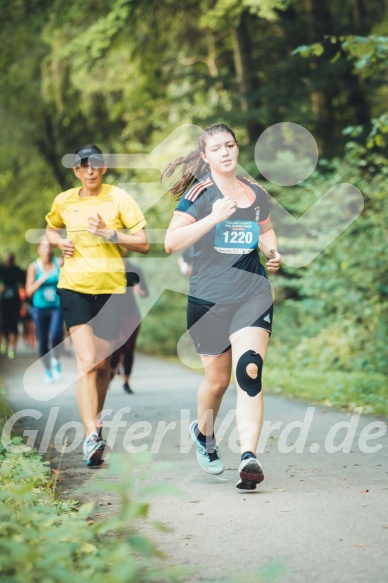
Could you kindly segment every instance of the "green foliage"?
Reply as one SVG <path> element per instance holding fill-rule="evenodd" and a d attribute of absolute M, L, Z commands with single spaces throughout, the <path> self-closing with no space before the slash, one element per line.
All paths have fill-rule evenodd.
<path fill-rule="evenodd" d="M 285 268 L 277 281 L 278 295 L 282 298 L 284 307 L 303 330 L 303 334 L 292 343 L 283 338 L 294 357 L 296 353 L 301 365 L 323 370 L 328 369 L 363 372 L 367 375 L 374 372 L 385 373 L 388 359 L 385 340 L 388 306 L 388 284 L 386 268 L 383 257 L 384 242 L 386 238 L 387 203 L 388 199 L 385 186 L 388 175 L 388 165 L 382 156 L 378 172 L 376 166 L 377 156 L 361 145 L 354 143 L 349 145 L 345 159 L 325 163 L 325 171 L 311 178 L 303 189 L 298 188 L 288 195 L 284 194 L 278 199 L 296 216 L 303 212 L 303 203 L 306 199 L 306 191 L 320 196 L 335 184 L 342 182 L 354 183 L 364 195 L 365 207 L 360 217 L 306 268 L 300 269 Z"/>
<path fill-rule="evenodd" d="M 12 411 L 9 405 L 5 395 L 4 389 L 0 386 L 0 429 L 1 431 L 7 419 L 12 415 Z"/>
<path fill-rule="evenodd" d="M 2 449 L 0 453 L 0 579 L 9 583 L 40 583 L 44 581 L 58 583 L 74 581 L 99 583 L 162 582 L 177 580 L 179 573 L 177 569 L 166 569 L 161 566 L 159 553 L 151 540 L 136 533 L 135 522 L 148 516 L 149 504 L 136 498 L 137 480 L 134 475 L 140 469 L 144 472 L 148 463 L 144 458 L 130 461 L 129 457 L 111 457 L 109 473 L 113 478 L 107 480 L 106 471 L 103 479 L 94 484 L 100 490 L 106 489 L 120 498 L 120 509 L 112 516 L 94 522 L 93 503 L 86 504 L 75 510 L 75 501 L 57 501 L 51 487 L 49 462 L 44 462 L 39 454 L 23 449 L 17 453 L 12 453 Z M 138 495 L 149 496 L 150 492 L 144 487 Z M 20 445 L 19 440 L 15 438 L 12 445 Z M 167 494 L 175 493 L 170 487 Z M 155 494 L 163 493 L 156 488 Z"/>
<path fill-rule="evenodd" d="M 201 21 L 202 24 L 211 28 L 217 29 L 226 22 L 233 23 L 234 26 L 238 25 L 242 14 L 246 12 L 269 21 L 274 20 L 278 17 L 277 11 L 284 10 L 291 0 L 218 0 L 214 3 L 203 2 L 205 8 Z"/>
<path fill-rule="evenodd" d="M 384 343 L 375 341 L 375 331 L 370 329 L 363 333 L 363 328 L 349 318 L 344 322 L 333 314 L 329 315 L 324 303 L 320 304 L 319 298 L 300 301 L 287 300 L 281 305 L 275 306 L 274 327 L 264 369 L 264 385 L 269 391 L 312 401 L 323 402 L 327 405 L 351 409 L 357 406 L 364 407 L 364 412 L 388 415 L 388 387 L 386 381 L 386 371 L 387 355 Z"/>
<path fill-rule="evenodd" d="M 79 507 L 75 500 L 62 500 L 57 497 L 51 477 L 50 463 L 34 450 L 24 446 L 22 438 L 13 436 L 11 443 L 6 444 L 0 443 L 0 580 L 5 583 L 64 583 L 76 581 L 80 583 L 157 583 L 177 581 L 183 570 L 165 567 L 162 562 L 162 556 L 151 540 L 137 533 L 136 528 L 138 521 L 148 519 L 150 496 L 165 494 L 172 495 L 180 493 L 172 487 L 149 487 L 141 476 L 149 475 L 150 456 L 111 456 L 108 469 L 103 472 L 102 478 L 93 481 L 93 487 L 100 492 L 105 490 L 113 494 L 120 503 L 116 514 L 95 521 L 93 502 Z M 3 393 L 0 393 L 0 432 L 10 412 Z M 161 531 L 163 526 L 155 523 L 154 527 Z M 164 468 L 157 467 L 156 472 Z"/>
<path fill-rule="evenodd" d="M 169 291 L 165 291 L 155 304 L 150 312 L 143 321 L 138 343 L 139 350 L 152 354 L 167 355 L 176 355 L 177 345 L 178 340 L 186 330 L 186 307 L 187 299 L 184 295 L 174 293 Z"/>
<path fill-rule="evenodd" d="M 343 36 L 325 35 L 324 38 L 334 45 L 339 45 L 340 49 L 332 58 L 333 63 L 337 61 L 341 56 L 343 51 L 346 55 L 348 59 L 354 62 L 355 72 L 365 78 L 370 77 L 386 70 L 388 55 L 388 37 L 372 35 L 366 36 L 349 35 Z M 300 46 L 293 50 L 293 54 L 305 57 L 321 57 L 325 52 L 325 42 L 317 42 L 309 45 Z"/>
<path fill-rule="evenodd" d="M 386 71 L 388 56 L 388 37 L 372 35 L 366 37 L 354 35 L 348 35 L 344 36 L 340 36 L 339 39 L 342 48 L 350 59 L 354 62 L 355 71 L 365 78 L 376 74 L 378 72 L 382 72 Z M 334 43 L 338 39 L 331 39 Z"/>
<path fill-rule="evenodd" d="M 354 35 L 338 36 L 332 36 L 325 35 L 325 39 L 329 40 L 331 44 L 339 45 L 340 49 L 332 58 L 332 62 L 336 62 L 340 58 L 343 50 L 346 55 L 354 64 L 355 72 L 365 78 L 371 77 L 380 71 L 385 72 L 388 56 L 388 36 L 382 36 L 370 35 L 366 37 Z M 300 46 L 293 50 L 293 54 L 305 57 L 319 57 L 323 55 L 325 51 L 325 45 L 322 41 L 308 45 Z"/>
<path fill-rule="evenodd" d="M 318 43 L 314 43 L 310 45 L 304 45 L 300 46 L 293 50 L 292 55 L 299 55 L 303 57 L 319 57 L 324 54 L 324 45 L 319 42 Z"/>
<path fill-rule="evenodd" d="M 387 144 L 386 138 L 386 134 L 388 134 L 388 113 L 382 115 L 376 119 L 372 119 L 372 128 L 368 136 L 367 141 L 367 147 L 371 149 L 372 147 L 384 148 Z"/>

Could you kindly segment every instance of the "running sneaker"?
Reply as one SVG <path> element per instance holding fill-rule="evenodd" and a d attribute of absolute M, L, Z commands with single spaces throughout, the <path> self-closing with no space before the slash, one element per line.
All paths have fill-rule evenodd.
<path fill-rule="evenodd" d="M 129 394 L 133 394 L 133 391 L 129 385 L 128 381 L 124 382 L 123 387 L 124 391 L 128 393 Z"/>
<path fill-rule="evenodd" d="M 239 489 L 251 490 L 255 490 L 257 485 L 264 480 L 264 473 L 262 468 L 260 464 L 256 458 L 251 457 L 242 461 L 239 467 L 239 476 L 240 478 L 235 487 Z"/>
<path fill-rule="evenodd" d="M 106 441 L 99 437 L 97 433 L 93 433 L 85 439 L 83 449 L 86 460 L 87 466 L 98 466 L 102 464 L 104 460 L 103 456 L 106 445 Z"/>
<path fill-rule="evenodd" d="M 53 383 L 54 382 L 54 378 L 52 373 L 50 369 L 45 369 L 44 374 L 44 383 L 47 385 L 49 385 Z"/>
<path fill-rule="evenodd" d="M 51 366 L 52 374 L 55 380 L 60 380 L 62 376 L 62 370 L 61 365 L 59 360 L 55 358 L 52 358 L 51 362 Z"/>
<path fill-rule="evenodd" d="M 223 463 L 217 447 L 214 441 L 206 446 L 197 438 L 198 432 L 198 420 L 194 420 L 190 426 L 190 434 L 195 444 L 197 450 L 196 452 L 197 460 L 200 466 L 208 473 L 215 475 L 221 474 L 224 470 L 224 465 Z"/>

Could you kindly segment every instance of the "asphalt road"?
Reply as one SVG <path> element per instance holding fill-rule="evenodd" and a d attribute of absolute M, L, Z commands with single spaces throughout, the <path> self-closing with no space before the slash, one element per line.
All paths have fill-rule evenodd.
<path fill-rule="evenodd" d="M 108 393 L 105 436 L 114 443 L 114 451 L 123 453 L 123 463 L 133 465 L 141 483 L 178 486 L 182 495 L 158 494 L 151 496 L 150 520 L 157 520 L 169 527 L 168 532 L 159 532 L 150 522 L 138 524 L 140 532 L 150 536 L 167 556 L 167 563 L 191 568 L 185 581 L 249 581 L 274 581 L 282 583 L 300 583 L 314 581 L 321 583 L 386 583 L 388 578 L 388 439 L 386 419 L 369 416 L 360 411 L 354 414 L 272 395 L 265 396 L 265 421 L 258 455 L 265 472 L 265 480 L 255 492 L 246 492 L 235 489 L 239 459 L 234 417 L 235 388 L 231 385 L 224 399 L 217 425 L 220 449 L 227 470 L 218 477 L 208 475 L 197 465 L 194 448 L 188 437 L 188 427 L 196 412 L 196 390 L 201 378 L 199 373 L 181 365 L 138 354 L 132 382 L 135 394 L 129 396 L 121 389 L 122 379 L 115 378 Z M 58 384 L 47 387 L 42 382 L 42 370 L 33 363 L 36 358 L 34 354 L 26 352 L 12 362 L 1 358 L 2 375 L 14 413 L 20 412 L 20 424 L 31 444 L 42 448 L 55 469 L 59 467 L 60 453 L 66 428 L 69 450 L 79 442 L 72 452 L 63 454 L 58 485 L 64 497 L 96 502 L 95 513 L 101 516 L 117 511 L 117 499 L 102 489 L 105 480 L 117 479 L 107 461 L 99 470 L 86 469 L 82 454 L 82 434 L 75 397 L 75 366 L 71 356 L 64 359 L 64 378 Z M 147 466 L 138 465 L 138 449 L 151 450 L 151 463 Z M 90 489 L 94 481 L 103 484 L 99 490 Z"/>

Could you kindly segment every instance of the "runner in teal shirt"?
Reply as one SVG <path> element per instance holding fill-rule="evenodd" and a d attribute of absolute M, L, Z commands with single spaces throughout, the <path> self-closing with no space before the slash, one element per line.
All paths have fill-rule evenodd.
<path fill-rule="evenodd" d="M 35 324 L 39 347 L 39 352 L 44 368 L 44 380 L 47 385 L 61 378 L 61 365 L 60 360 L 63 337 L 63 319 L 58 296 L 56 292 L 61 265 L 58 259 L 53 256 L 53 249 L 46 237 L 42 237 L 38 246 L 39 258 L 29 265 L 27 272 L 26 289 L 27 296 L 32 298 L 32 313 Z M 50 358 L 48 354 L 52 347 L 54 356 Z"/>

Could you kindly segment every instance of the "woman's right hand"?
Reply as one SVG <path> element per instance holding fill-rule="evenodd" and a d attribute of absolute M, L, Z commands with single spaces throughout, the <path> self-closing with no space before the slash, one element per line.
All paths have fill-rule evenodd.
<path fill-rule="evenodd" d="M 216 224 L 220 223 L 228 219 L 236 211 L 237 203 L 231 198 L 226 196 L 221 199 L 219 199 L 213 204 L 211 216 L 215 220 Z"/>
<path fill-rule="evenodd" d="M 60 249 L 64 257 L 69 258 L 71 258 L 73 254 L 75 249 L 74 244 L 71 239 L 62 239 L 62 241 L 60 245 Z"/>

